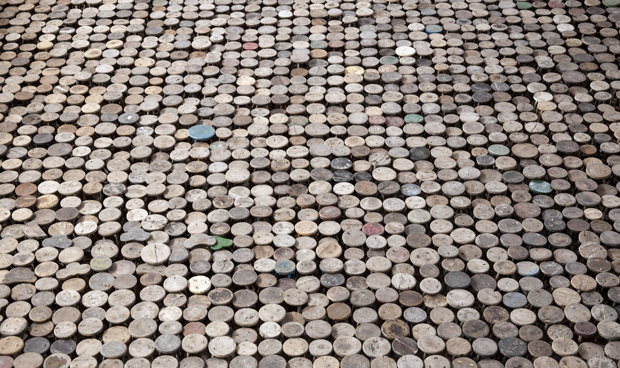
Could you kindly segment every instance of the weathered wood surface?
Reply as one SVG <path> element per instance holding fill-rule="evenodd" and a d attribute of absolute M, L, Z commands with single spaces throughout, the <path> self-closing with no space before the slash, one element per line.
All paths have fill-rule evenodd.
<path fill-rule="evenodd" d="M 614 368 L 620 362 L 620 251 L 620 110 L 618 104 L 620 84 L 620 1 L 397 0 L 0 0 L 0 368 L 460 368 L 567 367 Z"/>

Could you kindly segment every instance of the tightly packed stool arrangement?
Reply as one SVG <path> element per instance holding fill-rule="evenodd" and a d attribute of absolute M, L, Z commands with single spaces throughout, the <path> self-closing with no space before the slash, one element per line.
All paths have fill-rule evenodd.
<path fill-rule="evenodd" d="M 0 0 L 0 368 L 617 368 L 620 360 L 620 69 L 620 0 Z"/>

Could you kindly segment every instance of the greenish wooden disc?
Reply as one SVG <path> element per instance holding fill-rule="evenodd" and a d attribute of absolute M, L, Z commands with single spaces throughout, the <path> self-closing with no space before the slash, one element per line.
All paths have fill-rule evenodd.
<path fill-rule="evenodd" d="M 92 270 L 96 272 L 100 272 L 107 271 L 112 265 L 112 261 L 110 258 L 106 257 L 94 257 L 90 262 L 90 266 Z"/>
<path fill-rule="evenodd" d="M 289 120 L 288 126 L 296 126 L 294 125 L 301 126 L 306 126 L 309 122 L 308 118 L 304 116 L 291 116 Z"/>
<path fill-rule="evenodd" d="M 545 181 L 539 180 L 533 180 L 529 183 L 529 187 L 531 191 L 537 194 L 548 194 L 552 192 L 552 189 L 551 184 Z"/>
<path fill-rule="evenodd" d="M 216 245 L 211 247 L 211 250 L 219 250 L 231 247 L 233 243 L 233 240 L 224 238 L 218 236 L 214 236 L 215 240 L 216 238 L 217 243 Z"/>
<path fill-rule="evenodd" d="M 404 120 L 406 124 L 413 123 L 420 123 L 424 120 L 423 116 L 422 116 L 418 114 L 409 114 L 405 116 Z"/>
<path fill-rule="evenodd" d="M 310 44 L 311 48 L 316 49 L 326 49 L 328 46 L 328 42 L 326 41 L 322 41 L 312 41 Z"/>
<path fill-rule="evenodd" d="M 398 57 L 392 56 L 385 56 L 380 59 L 380 63 L 383 65 L 393 65 L 397 64 L 399 60 Z"/>
<path fill-rule="evenodd" d="M 507 155 L 511 154 L 509 148 L 505 146 L 500 144 L 495 144 L 497 145 L 491 145 L 488 150 L 490 155 L 493 156 L 501 156 Z"/>
<path fill-rule="evenodd" d="M 521 10 L 526 10 L 531 8 L 532 6 L 532 4 L 528 2 L 517 2 L 516 4 L 518 9 Z"/>

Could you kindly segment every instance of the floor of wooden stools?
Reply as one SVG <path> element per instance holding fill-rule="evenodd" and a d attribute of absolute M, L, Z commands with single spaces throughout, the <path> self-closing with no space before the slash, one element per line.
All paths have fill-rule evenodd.
<path fill-rule="evenodd" d="M 620 0 L 0 0 L 0 368 L 615 368 L 620 366 L 620 105 Z"/>

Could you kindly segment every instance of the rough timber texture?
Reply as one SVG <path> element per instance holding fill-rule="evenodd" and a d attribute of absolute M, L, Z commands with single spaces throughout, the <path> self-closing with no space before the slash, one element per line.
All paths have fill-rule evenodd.
<path fill-rule="evenodd" d="M 0 368 L 616 368 L 620 359 L 620 184 L 620 69 L 620 1 L 383 0 L 0 0 Z"/>

